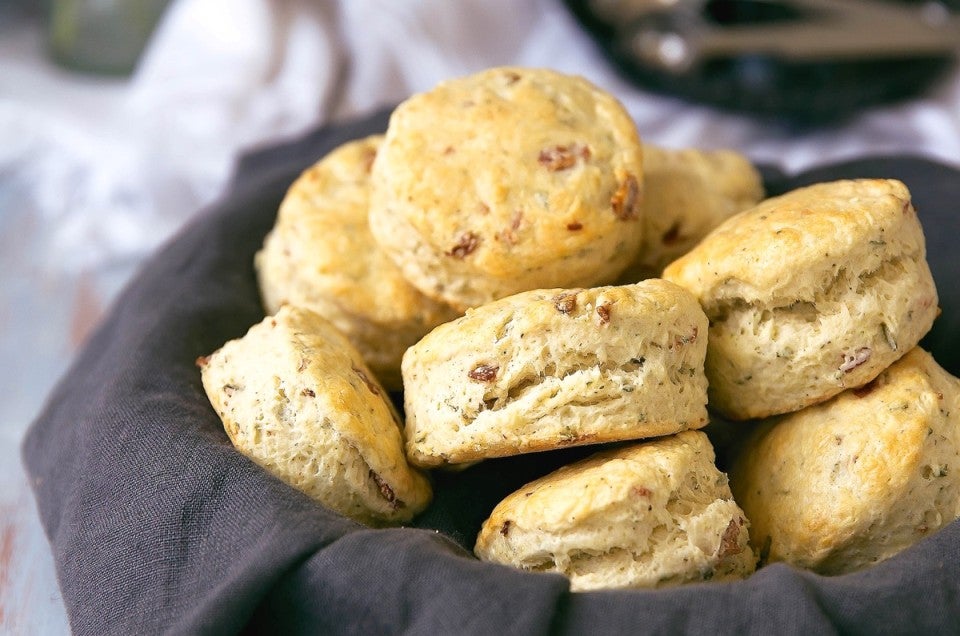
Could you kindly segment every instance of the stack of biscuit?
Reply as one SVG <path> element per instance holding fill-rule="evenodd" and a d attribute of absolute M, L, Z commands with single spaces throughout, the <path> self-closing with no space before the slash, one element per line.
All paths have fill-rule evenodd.
<path fill-rule="evenodd" d="M 761 513 L 767 503 L 750 489 L 776 467 L 748 459 L 733 472 L 741 508 L 702 428 L 712 407 L 732 418 L 755 418 L 798 411 L 887 374 L 896 385 L 893 363 L 916 345 L 936 315 L 936 295 L 923 252 L 923 236 L 903 185 L 886 181 L 829 183 L 766 201 L 758 172 L 744 157 L 729 151 L 670 150 L 642 144 L 632 119 L 616 99 L 583 79 L 542 69 L 498 68 L 444 83 L 399 105 L 385 134 L 346 144 L 322 158 L 291 186 L 255 264 L 267 319 L 201 362 L 204 385 L 234 445 L 262 467 L 342 514 L 374 526 L 407 522 L 429 504 L 428 470 L 571 446 L 606 444 L 598 453 L 522 487 L 497 505 L 479 532 L 474 552 L 483 560 L 566 575 L 574 590 L 659 586 L 747 577 L 761 554 L 770 561 L 788 553 L 772 529 L 785 524 Z M 912 516 L 929 529 L 956 516 L 956 487 Z M 405 419 L 401 424 L 386 392 L 402 390 Z M 906 479 L 909 493 L 930 494 L 929 483 Z M 956 387 L 927 367 L 935 390 Z M 945 475 L 956 475 L 951 459 L 938 456 Z M 935 430 L 948 436 L 949 412 Z M 753 514 L 763 537 L 752 536 Z"/>
<path fill-rule="evenodd" d="M 938 314 L 936 289 L 926 259 L 924 235 L 905 184 L 892 179 L 862 179 L 816 184 L 770 199 L 724 222 L 695 248 L 668 266 L 663 276 L 695 293 L 710 320 L 706 365 L 711 408 L 731 420 L 761 419 L 757 426 L 744 425 L 745 437 L 730 470 L 733 491 L 752 523 L 751 542 L 762 563 L 782 561 L 827 574 L 852 572 L 891 556 L 960 516 L 960 382 L 941 369 L 928 353 L 917 347 Z"/>

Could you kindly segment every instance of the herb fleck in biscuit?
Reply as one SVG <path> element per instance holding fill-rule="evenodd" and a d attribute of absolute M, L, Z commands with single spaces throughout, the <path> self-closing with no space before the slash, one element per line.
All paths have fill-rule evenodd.
<path fill-rule="evenodd" d="M 413 96 L 395 110 L 373 169 L 373 201 L 369 222 L 375 239 L 402 269 L 406 278 L 428 295 L 464 309 L 528 289 L 589 286 L 614 279 L 632 259 L 641 240 L 643 225 L 640 215 L 643 183 L 642 150 L 634 122 L 616 99 L 581 78 L 538 69 L 500 68 L 443 83 L 428 92 Z"/>
<path fill-rule="evenodd" d="M 479 558 L 532 571 L 561 573 L 570 578 L 572 591 L 606 588 L 661 587 L 696 581 L 746 578 L 754 570 L 755 558 L 748 544 L 748 522 L 731 495 L 726 476 L 715 467 L 713 450 L 705 434 L 696 430 L 597 454 L 526 485 L 502 501 L 481 528 L 474 551 Z"/>
<path fill-rule="evenodd" d="M 306 171 L 291 187 L 281 205 L 276 223 L 255 260 L 262 297 L 267 313 L 275 313 L 283 303 L 308 307 L 332 322 L 357 348 L 380 381 L 390 389 L 400 389 L 400 361 L 405 350 L 435 326 L 457 317 L 459 313 L 426 297 L 404 279 L 396 265 L 375 245 L 368 226 L 370 170 L 382 137 L 374 136 L 340 146 Z"/>
<path fill-rule="evenodd" d="M 710 405 L 732 419 L 755 418 L 794 411 L 866 383 L 917 344 L 936 318 L 938 297 L 926 259 L 924 237 L 906 186 L 897 180 L 856 180 L 817 184 L 770 199 L 727 220 L 696 247 L 664 270 L 664 277 L 694 292 L 711 321 L 706 370 L 710 385 Z"/>
<path fill-rule="evenodd" d="M 844 392 L 829 401 L 773 420 L 749 439 L 730 473 L 733 490 L 751 521 L 752 543 L 767 561 L 785 561 L 829 575 L 855 571 L 892 556 L 960 516 L 960 381 L 946 373 L 927 352 L 916 347 L 865 387 Z"/>
<path fill-rule="evenodd" d="M 272 474 L 338 512 L 368 524 L 377 525 L 407 521 L 428 505 L 432 493 L 426 478 L 407 464 L 403 452 L 403 442 L 397 415 L 383 391 L 352 346 L 330 323 L 309 310 L 285 305 L 277 314 L 252 327 L 243 338 L 233 340 L 200 362 L 204 388 L 234 446 Z"/>
<path fill-rule="evenodd" d="M 413 463 L 423 466 L 460 463 L 560 447 L 659 436 L 706 424 L 706 382 L 703 372 L 707 320 L 693 297 L 679 287 L 653 278 L 635 285 L 577 290 L 538 290 L 518 294 L 469 311 L 464 317 L 438 327 L 406 352 L 402 366 L 405 391 L 407 454 Z"/>
<path fill-rule="evenodd" d="M 690 250 L 713 229 L 732 215 L 757 204 L 764 197 L 764 188 L 759 172 L 745 156 L 729 150 L 705 151 L 693 149 L 672 150 L 644 144 L 644 180 L 645 188 L 642 214 L 645 226 L 643 241 L 633 262 L 621 275 L 619 280 L 628 283 L 659 276 L 664 267 Z"/>

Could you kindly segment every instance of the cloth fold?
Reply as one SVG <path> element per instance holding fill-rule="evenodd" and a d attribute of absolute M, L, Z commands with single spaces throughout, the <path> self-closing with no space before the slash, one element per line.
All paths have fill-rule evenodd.
<path fill-rule="evenodd" d="M 263 317 L 251 264 L 286 189 L 302 169 L 344 141 L 385 130 L 386 111 L 364 120 L 322 129 L 244 159 L 225 197 L 206 210 L 145 263 L 56 388 L 24 440 L 23 457 L 53 551 L 72 628 L 78 634 L 180 633 L 219 634 L 273 630 L 291 633 L 632 633 L 636 631 L 770 633 L 952 631 L 960 617 L 960 522 L 956 522 L 888 561 L 858 574 L 829 578 L 773 564 L 744 582 L 693 585 L 677 589 L 572 594 L 561 576 L 525 573 L 475 560 L 469 552 L 480 523 L 498 499 L 532 477 L 588 451 L 578 449 L 484 462 L 459 474 L 435 475 L 436 502 L 408 528 L 370 530 L 326 510 L 264 472 L 233 449 L 203 392 L 195 362 Z M 949 240 L 960 232 L 960 172 L 925 159 L 879 158 L 826 167 L 796 176 L 766 170 L 770 192 L 780 192 L 809 181 L 852 176 L 885 176 L 903 178 L 914 192 L 921 220 L 928 229 L 931 266 L 941 291 L 943 314 L 927 345 L 944 368 L 960 374 L 958 268 Z"/>

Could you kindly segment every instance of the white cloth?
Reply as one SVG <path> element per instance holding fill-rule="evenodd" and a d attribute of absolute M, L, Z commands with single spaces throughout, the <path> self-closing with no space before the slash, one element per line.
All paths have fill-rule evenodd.
<path fill-rule="evenodd" d="M 429 88 L 442 80 L 501 64 L 545 66 L 583 75 L 620 97 L 637 121 L 643 139 L 668 146 L 733 147 L 758 160 L 796 171 L 816 163 L 873 153 L 917 153 L 960 164 L 960 71 L 919 100 L 868 111 L 846 123 L 805 132 L 647 93 L 619 78 L 558 0 L 351 0 L 338 3 L 310 0 L 177 0 L 171 4 L 131 81 L 120 90 L 110 112 L 91 123 L 21 108 L 16 100 L 0 100 L 0 133 L 11 142 L 0 154 L 0 166 L 30 154 L 33 182 L 46 184 L 33 201 L 45 219 L 55 219 L 48 250 L 68 268 L 142 256 L 221 191 L 239 153 L 252 146 L 294 134 L 320 122 L 357 115 Z"/>
<path fill-rule="evenodd" d="M 869 111 L 849 122 L 799 133 L 790 128 L 646 93 L 619 78 L 558 0 L 352 0 L 336 4 L 299 0 L 181 0 L 173 5 L 134 81 L 132 102 L 155 126 L 165 145 L 180 144 L 181 154 L 167 147 L 172 169 L 180 169 L 188 179 L 210 181 L 197 189 L 207 194 L 223 181 L 232 156 L 245 146 L 292 133 L 332 117 L 343 118 L 397 102 L 444 79 L 503 64 L 550 67 L 583 75 L 620 97 L 637 121 L 643 138 L 668 146 L 733 147 L 760 161 L 776 163 L 791 171 L 817 163 L 872 153 L 917 153 L 960 164 L 960 73 L 956 73 L 921 99 Z"/>

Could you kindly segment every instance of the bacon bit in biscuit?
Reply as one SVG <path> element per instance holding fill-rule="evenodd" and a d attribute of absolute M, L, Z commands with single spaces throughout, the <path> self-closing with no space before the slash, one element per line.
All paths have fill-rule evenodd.
<path fill-rule="evenodd" d="M 396 510 L 405 506 L 405 504 L 402 500 L 398 499 L 392 489 L 381 477 L 381 476 L 371 469 L 368 474 L 376 484 L 381 495 L 390 505 L 392 509 Z"/>
<path fill-rule="evenodd" d="M 484 382 L 491 382 L 496 379 L 500 366 L 483 363 L 481 363 L 468 372 L 468 377 L 473 380 Z"/>
<path fill-rule="evenodd" d="M 367 387 L 370 392 L 375 395 L 381 395 L 380 389 L 368 376 L 365 371 L 354 366 L 352 366 L 352 370 L 359 376 L 362 381 Z"/>
<path fill-rule="evenodd" d="M 480 242 L 480 237 L 471 230 L 462 234 L 459 238 L 457 244 L 452 247 L 445 255 L 459 259 L 463 259 L 475 251 Z"/>
<path fill-rule="evenodd" d="M 316 393 L 311 389 L 310 388 L 306 388 L 301 391 L 301 395 L 308 397 L 316 397 Z"/>
<path fill-rule="evenodd" d="M 679 242 L 681 238 L 680 235 L 680 223 L 677 221 L 671 225 L 671 226 L 663 235 L 661 239 L 662 244 L 666 246 L 671 246 Z"/>
<path fill-rule="evenodd" d="M 372 167 L 375 160 L 378 151 L 374 148 L 366 148 L 364 151 L 363 158 L 362 158 L 365 171 L 368 175 L 372 171 Z"/>
<path fill-rule="evenodd" d="M 208 364 L 210 360 L 210 356 L 200 356 L 196 358 L 195 363 L 196 366 L 202 368 Z"/>
<path fill-rule="evenodd" d="M 538 163 L 549 171 L 555 172 L 565 170 L 573 167 L 579 158 L 585 162 L 589 160 L 591 156 L 591 152 L 588 146 L 582 146 L 578 144 L 572 144 L 568 145 L 558 145 L 542 149 L 539 154 L 538 159 Z"/>
<path fill-rule="evenodd" d="M 695 342 L 698 336 L 698 329 L 695 325 L 690 336 L 678 336 L 667 348 L 671 350 L 675 347 L 680 348 L 678 347 Z"/>
<path fill-rule="evenodd" d="M 598 316 L 600 325 L 605 325 L 609 323 L 611 314 L 610 308 L 609 304 L 601 304 L 596 307 L 596 312 Z"/>
<path fill-rule="evenodd" d="M 517 73 L 513 71 L 507 71 L 504 75 L 507 81 L 508 85 L 512 85 L 521 79 L 521 76 Z"/>
<path fill-rule="evenodd" d="M 738 554 L 743 550 L 738 541 L 740 529 L 744 521 L 741 517 L 740 519 L 731 519 L 721 538 L 717 553 L 717 558 L 721 559 Z"/>
<path fill-rule="evenodd" d="M 639 215 L 640 189 L 637 179 L 632 175 L 628 175 L 612 197 L 611 202 L 612 208 L 614 213 L 617 218 L 624 221 L 637 219 Z"/>
<path fill-rule="evenodd" d="M 508 535 L 510 527 L 511 527 L 512 521 L 508 519 L 502 525 L 499 531 L 500 534 L 505 537 Z"/>
<path fill-rule="evenodd" d="M 576 309 L 577 301 L 575 293 L 562 293 L 554 298 L 554 305 L 557 310 L 558 311 L 563 314 L 568 315 Z"/>
<path fill-rule="evenodd" d="M 485 202 L 481 201 L 478 206 L 478 210 L 481 215 L 485 215 L 489 214 L 490 210 L 490 208 Z"/>
<path fill-rule="evenodd" d="M 643 497 L 649 497 L 652 495 L 652 491 L 645 487 L 641 486 L 642 487 L 637 487 L 633 488 L 633 492 L 637 495 Z"/>
<path fill-rule="evenodd" d="M 578 231 L 582 229 L 584 225 L 578 221 L 574 221 L 566 225 L 567 230 L 572 231 Z"/>
<path fill-rule="evenodd" d="M 842 362 L 838 368 L 841 372 L 848 373 L 864 363 L 871 357 L 872 351 L 869 347 L 861 347 L 852 354 L 843 354 L 842 358 Z"/>
<path fill-rule="evenodd" d="M 514 212 L 509 227 L 499 232 L 495 236 L 496 239 L 501 241 L 510 245 L 515 245 L 518 241 L 517 232 L 523 220 L 523 213 L 520 209 Z"/>
<path fill-rule="evenodd" d="M 455 148 L 452 146 L 446 146 L 444 149 L 442 154 L 445 156 L 448 156 L 454 153 L 455 153 Z"/>

